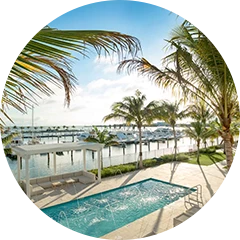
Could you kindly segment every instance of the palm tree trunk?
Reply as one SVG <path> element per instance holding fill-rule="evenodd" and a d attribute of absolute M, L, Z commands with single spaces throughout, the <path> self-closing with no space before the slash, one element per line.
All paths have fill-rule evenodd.
<path fill-rule="evenodd" d="M 139 168 L 142 169 L 143 168 L 143 164 L 142 159 L 143 161 L 142 156 L 142 134 L 141 127 L 137 128 L 139 129 Z"/>
<path fill-rule="evenodd" d="M 197 143 L 197 162 L 200 166 L 200 141 L 198 138 Z"/>
<path fill-rule="evenodd" d="M 207 147 L 207 141 L 205 139 L 204 144 L 205 150 Z"/>
<path fill-rule="evenodd" d="M 231 135 L 229 131 L 225 131 L 223 135 L 225 150 L 226 157 L 227 163 L 227 167 L 229 170 L 231 166 L 233 161 L 233 155 L 232 148 Z"/>
<path fill-rule="evenodd" d="M 174 143 L 175 141 L 174 148 L 174 161 L 176 161 L 177 151 L 177 142 L 176 133 L 175 126 L 172 126 L 174 138 Z"/>

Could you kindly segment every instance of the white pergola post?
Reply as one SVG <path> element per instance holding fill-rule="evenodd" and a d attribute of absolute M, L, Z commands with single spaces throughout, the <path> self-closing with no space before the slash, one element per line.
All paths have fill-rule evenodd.
<path fill-rule="evenodd" d="M 20 175 L 21 171 L 20 170 L 20 157 L 21 156 L 17 155 L 17 180 L 19 184 L 20 182 L 21 176 Z"/>
<path fill-rule="evenodd" d="M 26 178 L 26 193 L 29 198 L 31 197 L 30 186 L 30 181 L 29 166 L 29 158 L 25 158 L 25 164 Z"/>
<path fill-rule="evenodd" d="M 98 150 L 97 153 L 98 167 L 98 182 L 101 182 L 101 150 Z"/>
<path fill-rule="evenodd" d="M 57 173 L 56 168 L 56 152 L 54 152 L 53 155 L 53 159 L 54 171 L 54 175 L 56 175 L 56 171 Z"/>
<path fill-rule="evenodd" d="M 83 170 L 86 171 L 86 149 L 83 149 Z"/>

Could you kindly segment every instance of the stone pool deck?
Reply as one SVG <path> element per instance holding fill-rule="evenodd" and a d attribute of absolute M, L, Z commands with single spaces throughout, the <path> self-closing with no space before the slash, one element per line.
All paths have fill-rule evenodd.
<path fill-rule="evenodd" d="M 67 185 L 46 191 L 41 195 L 32 197 L 32 201 L 40 208 L 44 208 L 79 198 L 122 186 L 149 178 L 154 178 L 188 187 L 192 187 L 198 184 L 202 185 L 203 191 L 203 201 L 205 205 L 218 189 L 224 180 L 227 173 L 223 167 L 226 165 L 226 160 L 209 166 L 201 166 L 185 163 L 169 163 L 155 167 L 136 171 L 130 173 L 102 179 L 100 184 L 97 183 L 86 185 L 78 183 Z M 102 237 L 104 239 L 133 239 L 145 237 L 165 231 L 173 227 L 173 218 L 184 212 L 186 210 L 184 206 L 184 199 L 182 198 L 175 202 L 146 216 L 139 219 Z"/>

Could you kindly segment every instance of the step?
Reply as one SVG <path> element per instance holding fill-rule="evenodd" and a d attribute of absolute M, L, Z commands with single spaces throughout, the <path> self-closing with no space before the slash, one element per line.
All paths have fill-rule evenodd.
<path fill-rule="evenodd" d="M 193 198 L 188 198 L 188 200 L 190 200 L 191 202 L 191 200 L 195 202 L 203 204 L 202 203 L 202 201 L 199 201 Z"/>
<path fill-rule="evenodd" d="M 175 227 L 182 223 L 184 223 L 190 220 L 192 216 L 186 213 L 183 213 L 179 215 L 173 219 L 173 226 Z"/>
<path fill-rule="evenodd" d="M 195 203 L 193 202 L 188 201 L 184 201 L 185 205 L 187 203 L 191 205 L 192 206 L 201 208 L 199 207 L 203 207 L 204 204 L 202 203 L 204 202 L 200 202 L 195 201 Z M 201 204 L 201 206 L 199 206 L 199 202 Z"/>
<path fill-rule="evenodd" d="M 194 207 L 186 211 L 187 214 L 194 216 L 199 216 L 201 213 L 201 209 L 204 209 L 202 208 Z"/>

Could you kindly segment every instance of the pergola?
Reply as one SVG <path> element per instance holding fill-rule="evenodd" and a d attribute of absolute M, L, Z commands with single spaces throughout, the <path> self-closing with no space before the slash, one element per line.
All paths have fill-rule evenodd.
<path fill-rule="evenodd" d="M 98 169 L 98 182 L 101 182 L 101 156 L 100 152 L 102 151 L 103 147 L 103 145 L 98 143 L 89 143 L 73 142 L 71 143 L 67 143 L 47 144 L 25 145 L 13 147 L 12 150 L 17 156 L 17 180 L 20 184 L 21 173 L 20 168 L 20 160 L 21 158 L 25 160 L 26 179 L 26 192 L 28 197 L 30 197 L 30 181 L 29 166 L 29 162 L 31 155 L 35 155 L 43 153 L 53 153 L 53 158 L 54 174 L 56 175 L 57 171 L 57 167 L 56 154 L 58 152 L 72 151 L 77 150 L 82 150 L 83 152 L 83 170 L 86 171 L 86 150 L 88 150 L 97 151 Z"/>

